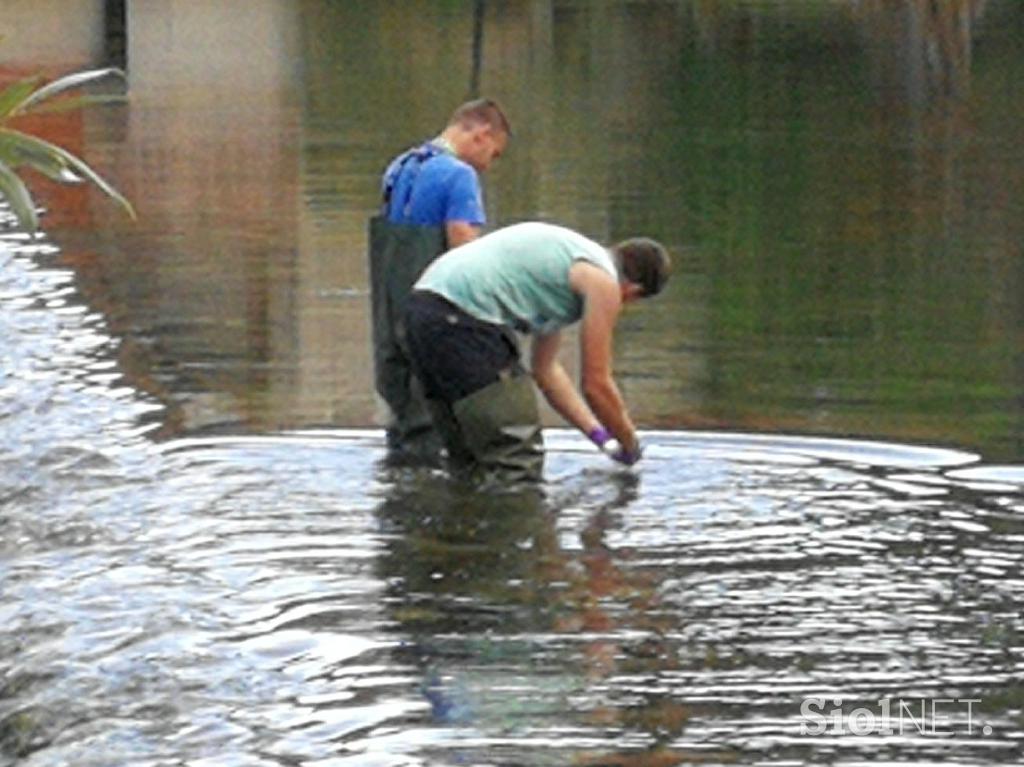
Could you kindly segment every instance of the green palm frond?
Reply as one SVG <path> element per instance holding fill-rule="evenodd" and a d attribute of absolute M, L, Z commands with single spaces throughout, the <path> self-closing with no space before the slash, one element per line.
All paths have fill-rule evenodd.
<path fill-rule="evenodd" d="M 120 69 L 109 68 L 72 74 L 39 87 L 40 77 L 30 77 L 11 84 L 0 92 L 0 195 L 7 200 L 21 227 L 33 233 L 38 226 L 38 217 L 29 191 L 17 173 L 20 168 L 29 167 L 59 183 L 80 183 L 90 181 L 124 208 L 131 218 L 135 219 L 135 212 L 130 202 L 80 158 L 57 145 L 7 126 L 10 120 L 30 112 L 65 111 L 124 97 L 96 96 L 78 96 L 43 105 L 47 101 L 72 90 L 111 77 L 126 78 Z"/>
<path fill-rule="evenodd" d="M 6 87 L 0 94 L 0 119 L 6 119 L 16 113 L 19 108 L 32 94 L 37 88 L 41 78 L 37 77 L 29 77 L 14 83 Z"/>
<path fill-rule="evenodd" d="M 39 146 L 37 140 L 25 141 L 17 132 L 4 128 L 0 128 L 0 161 L 11 167 L 30 167 L 54 181 L 66 184 L 84 183 L 84 179 L 73 171 L 70 166 L 63 158 L 49 150 Z"/>
<path fill-rule="evenodd" d="M 9 165 L 0 161 L 0 193 L 8 202 L 23 228 L 34 232 L 38 225 L 38 218 L 34 203 L 27 188 L 21 179 Z"/>
<path fill-rule="evenodd" d="M 11 113 L 12 115 L 23 114 L 33 110 L 39 104 L 58 95 L 83 86 L 111 77 L 115 77 L 123 81 L 127 78 L 122 70 L 115 68 L 107 68 L 76 73 L 62 77 L 30 92 L 21 103 L 17 104 Z"/>
<path fill-rule="evenodd" d="M 33 136 L 6 128 L 0 128 L 0 140 L 10 140 L 13 150 L 23 158 L 25 163 L 53 178 L 47 171 L 57 170 L 58 181 L 60 175 L 70 173 L 74 184 L 75 178 L 89 180 L 123 207 L 131 218 L 135 218 L 134 208 L 118 191 L 83 161 L 63 148 Z"/>

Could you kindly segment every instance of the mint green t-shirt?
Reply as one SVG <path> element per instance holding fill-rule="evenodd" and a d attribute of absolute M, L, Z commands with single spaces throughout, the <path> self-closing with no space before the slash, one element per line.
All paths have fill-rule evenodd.
<path fill-rule="evenodd" d="M 512 327 L 522 332 L 547 334 L 580 320 L 584 302 L 569 286 L 569 270 L 575 261 L 584 260 L 605 270 L 617 280 L 618 274 L 612 257 L 603 246 L 567 228 L 541 222 L 527 222 L 506 227 L 445 253 L 430 265 L 415 285 L 415 289 L 437 293 L 479 320 Z"/>

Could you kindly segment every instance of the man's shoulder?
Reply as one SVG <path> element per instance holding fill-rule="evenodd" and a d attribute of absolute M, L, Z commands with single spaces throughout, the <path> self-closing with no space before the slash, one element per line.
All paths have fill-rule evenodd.
<path fill-rule="evenodd" d="M 602 245 L 576 230 L 561 225 L 543 221 L 523 221 L 504 228 L 510 237 L 515 237 L 527 240 L 561 246 L 579 256 L 590 254 L 603 254 L 607 251 Z"/>
<path fill-rule="evenodd" d="M 478 175 L 475 169 L 465 161 L 454 155 L 445 152 L 430 158 L 423 166 L 421 172 L 427 177 L 434 177 L 447 179 L 464 178 L 478 181 Z"/>
<path fill-rule="evenodd" d="M 428 143 L 399 156 L 391 165 L 397 167 L 391 187 L 401 201 L 401 209 L 390 206 L 394 219 L 420 225 L 436 226 L 451 221 L 464 221 L 480 226 L 486 219 L 483 210 L 481 185 L 475 168 L 437 145 Z M 383 185 L 388 189 L 388 180 Z"/>
<path fill-rule="evenodd" d="M 394 156 L 385 168 L 384 176 L 403 174 L 410 172 L 419 174 L 429 167 L 434 172 L 442 170 L 461 172 L 467 171 L 475 175 L 475 171 L 470 165 L 432 141 L 429 141 L 410 147 Z"/>
<path fill-rule="evenodd" d="M 429 200 L 444 201 L 447 215 L 445 219 L 470 220 L 474 223 L 482 222 L 482 188 L 477 172 L 468 164 L 453 155 L 437 156 L 424 164 L 416 181 L 416 199 L 425 203 Z"/>

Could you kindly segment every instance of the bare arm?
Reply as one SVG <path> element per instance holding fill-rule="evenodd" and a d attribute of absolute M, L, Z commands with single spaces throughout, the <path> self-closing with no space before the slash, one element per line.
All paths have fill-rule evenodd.
<path fill-rule="evenodd" d="M 480 233 L 480 228 L 465 221 L 449 221 L 445 223 L 447 243 L 449 249 L 454 248 L 478 238 Z"/>
<path fill-rule="evenodd" d="M 621 307 L 622 299 L 618 282 L 607 273 L 595 266 L 581 262 L 573 266 L 570 272 L 570 282 L 574 290 L 584 297 L 585 305 L 580 334 L 581 356 L 581 386 L 586 401 L 596 416 L 627 451 L 635 451 L 638 447 L 636 432 L 618 388 L 612 376 L 612 344 L 614 327 Z"/>
<path fill-rule="evenodd" d="M 585 433 L 589 432 L 600 425 L 595 417 L 578 393 L 571 379 L 557 358 L 561 335 L 557 332 L 549 335 L 538 336 L 533 340 L 531 365 L 534 378 L 539 388 L 553 408 L 567 421 Z"/>

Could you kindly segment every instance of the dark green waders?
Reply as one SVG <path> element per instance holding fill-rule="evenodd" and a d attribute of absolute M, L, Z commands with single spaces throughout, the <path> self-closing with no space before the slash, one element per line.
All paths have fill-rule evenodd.
<path fill-rule="evenodd" d="M 439 458 L 443 442 L 433 424 L 430 413 L 418 383 L 414 378 L 406 344 L 404 326 L 404 305 L 413 285 L 428 265 L 446 250 L 445 228 L 391 223 L 381 216 L 374 216 L 369 223 L 369 260 L 375 376 L 375 387 L 390 409 L 390 421 L 387 427 L 387 444 L 390 457 L 427 460 Z"/>
<path fill-rule="evenodd" d="M 450 409 L 451 417 L 457 430 L 457 435 L 446 434 L 446 440 L 451 446 L 453 437 L 462 449 L 449 449 L 453 459 L 490 472 L 494 472 L 507 479 L 539 481 L 542 476 L 544 455 L 542 435 L 532 378 L 523 371 L 506 376 L 454 403 Z"/>

